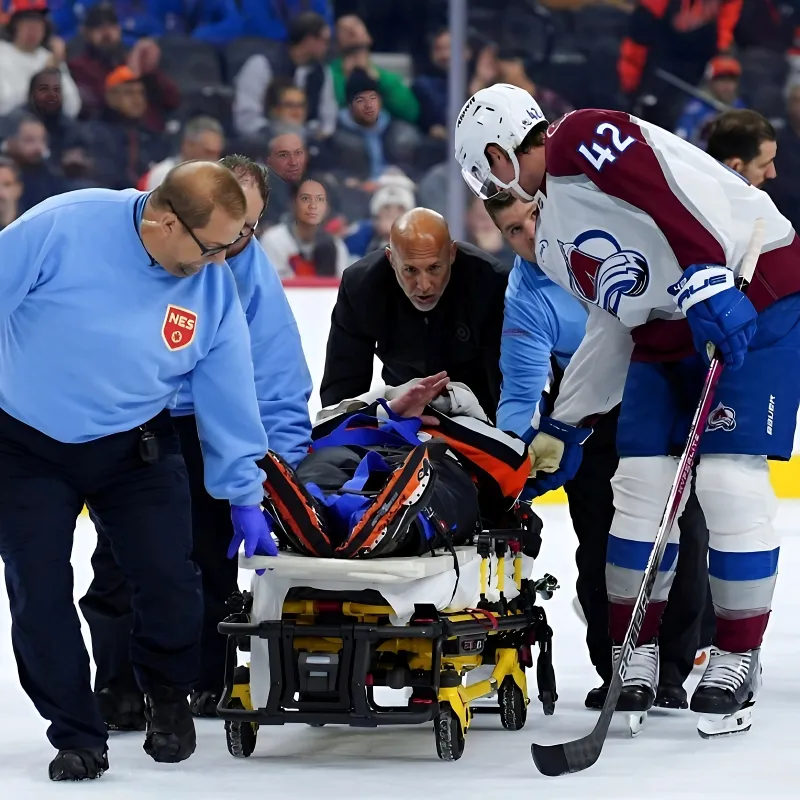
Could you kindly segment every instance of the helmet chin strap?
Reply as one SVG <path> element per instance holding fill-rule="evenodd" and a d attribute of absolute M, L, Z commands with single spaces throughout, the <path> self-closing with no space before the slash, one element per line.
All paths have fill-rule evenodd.
<path fill-rule="evenodd" d="M 515 152 L 511 151 L 506 151 L 509 158 L 514 168 L 514 179 L 503 187 L 507 190 L 515 194 L 525 202 L 533 202 L 534 197 L 524 190 L 519 183 L 520 179 L 520 165 Z M 496 182 L 500 185 L 499 181 Z"/>

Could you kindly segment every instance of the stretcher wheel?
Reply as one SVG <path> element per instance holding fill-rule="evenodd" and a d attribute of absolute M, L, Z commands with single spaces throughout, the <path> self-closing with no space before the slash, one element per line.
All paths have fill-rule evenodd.
<path fill-rule="evenodd" d="M 254 752 L 257 740 L 257 728 L 254 724 L 247 722 L 225 721 L 225 728 L 226 740 L 229 753 L 236 758 L 247 758 Z M 244 708 L 238 699 L 232 699 L 230 703 L 230 708 Z"/>
<path fill-rule="evenodd" d="M 498 692 L 498 701 L 500 708 L 500 717 L 502 726 L 508 730 L 519 730 L 524 727 L 527 717 L 527 705 L 522 691 L 516 684 L 511 676 L 507 676 L 503 681 Z"/>
<path fill-rule="evenodd" d="M 463 753 L 465 741 L 463 729 L 457 715 L 447 703 L 441 703 L 440 712 L 434 721 L 434 731 L 438 757 L 445 761 L 454 761 L 460 759 Z"/>

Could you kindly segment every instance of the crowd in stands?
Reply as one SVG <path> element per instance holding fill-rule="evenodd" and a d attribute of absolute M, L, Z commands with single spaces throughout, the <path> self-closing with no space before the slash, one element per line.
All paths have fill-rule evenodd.
<path fill-rule="evenodd" d="M 153 189 L 179 161 L 241 152 L 270 167 L 270 203 L 259 228 L 259 238 L 283 277 L 338 276 L 352 262 L 384 243 L 394 218 L 417 204 L 445 212 L 448 187 L 448 73 L 451 52 L 446 0 L 143 0 L 139 2 L 76 0 L 1 0 L 3 33 L 0 51 L 0 229 L 49 195 L 87 186 Z M 501 8 L 495 2 L 469 0 L 471 32 L 466 53 L 468 94 L 499 81 L 530 90 L 550 120 L 582 106 L 621 108 L 651 120 L 704 148 L 712 120 L 725 108 L 753 108 L 769 118 L 777 132 L 777 157 L 765 185 L 784 214 L 800 226 L 800 0 L 510 0 Z M 472 201 L 464 213 L 471 242 L 504 259 L 511 256 L 481 203 Z M 686 93 L 687 86 L 701 89 L 701 97 Z"/>

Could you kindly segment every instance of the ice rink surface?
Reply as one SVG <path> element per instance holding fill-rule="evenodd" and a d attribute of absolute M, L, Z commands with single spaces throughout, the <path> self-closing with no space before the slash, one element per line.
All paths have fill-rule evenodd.
<path fill-rule="evenodd" d="M 256 752 L 249 760 L 235 760 L 227 753 L 222 721 L 199 720 L 197 752 L 180 765 L 156 765 L 142 750 L 143 734 L 111 734 L 110 771 L 98 781 L 70 785 L 50 783 L 45 769 L 54 752 L 45 738 L 45 725 L 19 687 L 10 642 L 9 620 L 5 591 L 0 602 L 0 697 L 2 704 L 0 755 L 0 799 L 95 797 L 105 800 L 227 800 L 253 798 L 304 800 L 383 800 L 420 797 L 495 800 L 506 798 L 593 800 L 634 798 L 728 800 L 733 797 L 800 798 L 800 749 L 797 736 L 800 695 L 800 502 L 783 500 L 778 521 L 783 536 L 780 577 L 764 648 L 764 689 L 757 704 L 753 729 L 748 734 L 709 742 L 699 738 L 690 712 L 652 712 L 643 733 L 634 741 L 626 737 L 624 719 L 615 719 L 600 762 L 582 774 L 550 780 L 538 774 L 529 756 L 532 738 L 545 743 L 580 737 L 592 728 L 597 713 L 583 709 L 585 692 L 597 682 L 583 645 L 584 627 L 573 611 L 575 539 L 564 506 L 548 506 L 538 509 L 545 522 L 543 550 L 537 562 L 537 575 L 550 571 L 563 586 L 546 606 L 554 632 L 554 659 L 560 699 L 553 717 L 544 717 L 537 700 L 532 700 L 526 727 L 517 733 L 503 730 L 495 716 L 477 716 L 467 738 L 464 756 L 456 763 L 442 763 L 436 756 L 432 725 L 360 730 L 334 726 L 316 730 L 305 726 L 261 727 Z M 80 518 L 73 553 L 76 600 L 86 590 L 90 577 L 89 558 L 96 539 L 87 518 Z M 690 678 L 690 690 L 700 675 Z"/>

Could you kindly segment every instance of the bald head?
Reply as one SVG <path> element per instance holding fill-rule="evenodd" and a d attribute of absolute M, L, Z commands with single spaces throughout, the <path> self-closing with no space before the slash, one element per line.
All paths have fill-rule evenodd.
<path fill-rule="evenodd" d="M 385 252 L 405 293 L 414 306 L 422 311 L 429 311 L 437 304 L 450 279 L 451 269 L 456 253 L 456 244 L 452 241 L 446 220 L 439 214 L 427 208 L 416 208 L 404 214 L 393 224 L 390 234 L 390 245 Z"/>
<path fill-rule="evenodd" d="M 418 207 L 406 212 L 395 221 L 390 232 L 390 246 L 392 250 L 399 250 L 405 253 L 432 248 L 438 251 L 444 246 L 450 246 L 451 240 L 448 224 L 443 216 L 430 209 Z"/>

